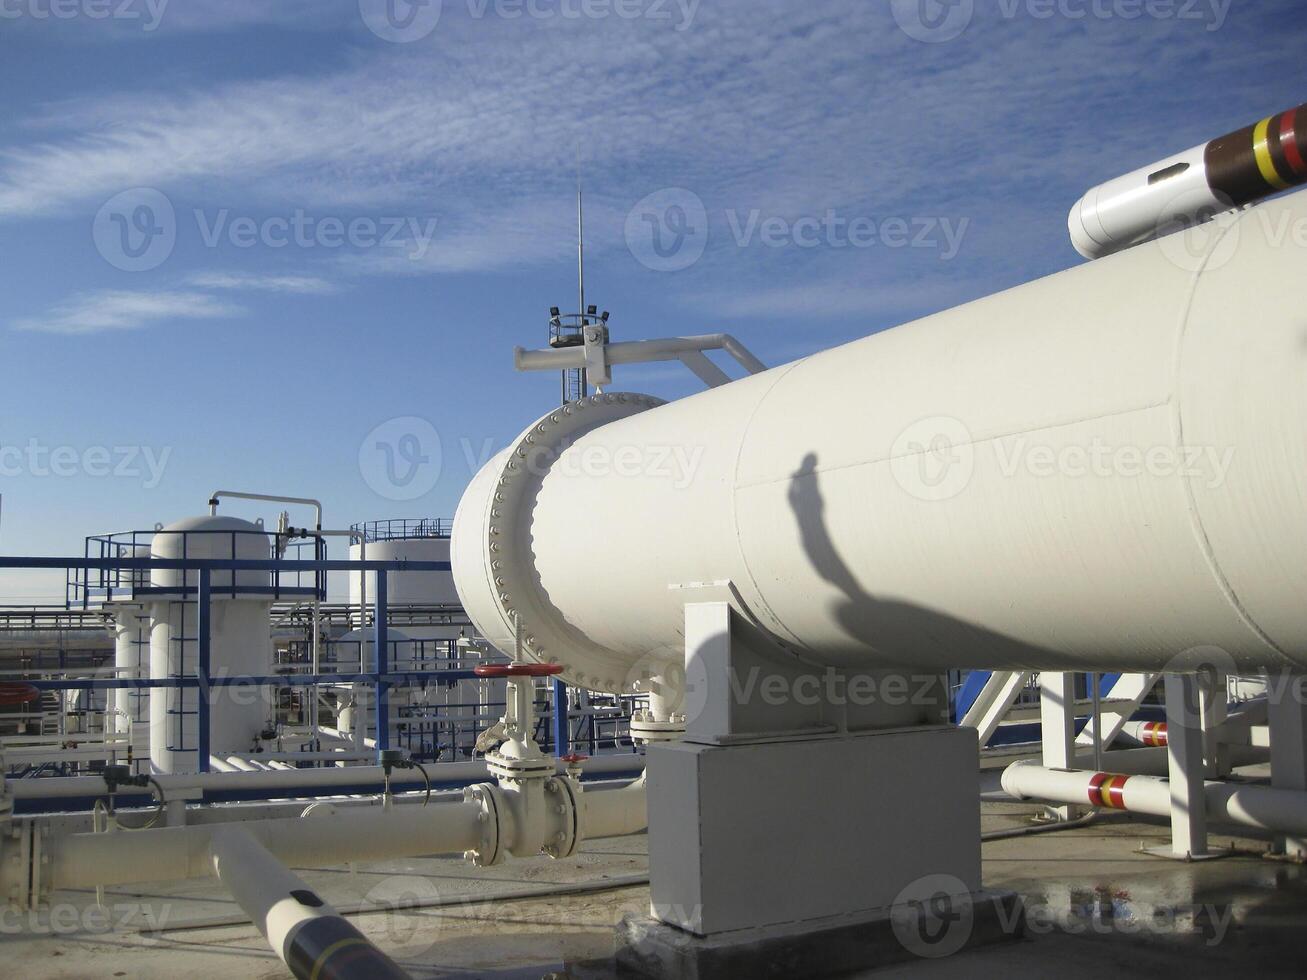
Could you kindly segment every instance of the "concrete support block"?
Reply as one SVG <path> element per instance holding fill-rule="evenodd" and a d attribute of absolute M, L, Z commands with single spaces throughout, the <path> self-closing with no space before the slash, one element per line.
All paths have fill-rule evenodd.
<path fill-rule="evenodd" d="M 889 907 L 925 880 L 937 893 L 968 894 L 980 889 L 980 829 L 976 734 L 970 729 L 930 728 L 851 736 L 829 736 L 723 746 L 677 743 L 651 746 L 648 761 L 652 914 L 662 922 L 701 936 L 772 925 L 791 924 Z"/>
<path fill-rule="evenodd" d="M 1269 720 L 1271 751 L 1272 783 L 1277 788 L 1307 791 L 1307 679 L 1300 675 L 1286 675 L 1273 678 L 1269 703 Z M 1281 839 L 1280 844 L 1285 854 L 1300 860 L 1307 859 L 1307 838 L 1287 837 Z"/>
<path fill-rule="evenodd" d="M 946 903 L 905 905 L 895 909 L 786 926 L 774 926 L 701 937 L 644 917 L 628 917 L 618 928 L 617 974 L 621 977 L 638 977 L 650 980 L 787 980 L 846 976 L 883 966 L 949 957 L 982 946 L 1018 940 L 1024 935 L 1024 909 L 1017 894 L 981 892 L 950 898 Z"/>

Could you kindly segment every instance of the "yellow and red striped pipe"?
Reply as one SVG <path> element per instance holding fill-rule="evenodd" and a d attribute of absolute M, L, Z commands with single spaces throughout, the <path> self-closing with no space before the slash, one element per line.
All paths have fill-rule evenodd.
<path fill-rule="evenodd" d="M 1087 258 L 1099 258 L 1197 224 L 1307 182 L 1307 104 L 1266 117 L 1259 122 L 1091 189 L 1074 207 L 1068 220 L 1074 247 Z"/>

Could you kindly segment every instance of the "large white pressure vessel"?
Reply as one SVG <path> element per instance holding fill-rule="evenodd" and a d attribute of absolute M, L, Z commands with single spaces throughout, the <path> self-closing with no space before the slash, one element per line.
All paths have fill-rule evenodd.
<path fill-rule="evenodd" d="M 1307 667 L 1307 313 L 1300 284 L 1307 265 L 1307 193 L 1255 207 L 1217 232 L 1210 226 L 1143 246 L 663 407 L 642 396 L 606 396 L 547 416 L 478 474 L 459 507 L 452 550 L 457 585 L 471 619 L 489 640 L 510 651 L 519 617 L 525 657 L 564 662 L 574 683 L 617 690 L 643 659 L 682 657 L 684 603 L 722 594 L 696 584 L 730 582 L 748 617 L 813 663 L 849 667 L 1177 670 L 1225 656 L 1238 667 Z"/>
<path fill-rule="evenodd" d="M 269 571 L 212 572 L 210 675 L 216 677 L 271 675 L 274 659 L 270 623 Z M 198 665 L 196 586 L 199 573 L 174 570 L 153 570 L 151 587 L 164 590 L 151 605 L 151 675 L 155 679 L 195 675 Z M 272 559 L 271 541 L 260 525 L 232 517 L 206 515 L 180 521 L 159 530 L 152 539 L 151 554 L 155 558 L 230 559 Z M 196 689 L 157 689 L 150 700 L 151 765 L 156 773 L 197 772 L 199 733 Z M 210 748 L 212 755 L 248 754 L 254 750 L 254 741 L 275 716 L 269 688 L 221 686 L 211 689 Z"/>

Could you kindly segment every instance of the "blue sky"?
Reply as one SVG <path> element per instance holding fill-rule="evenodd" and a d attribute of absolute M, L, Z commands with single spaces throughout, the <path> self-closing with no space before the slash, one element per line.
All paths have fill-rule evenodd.
<path fill-rule="evenodd" d="M 578 154 L 586 182 L 589 297 L 612 312 L 616 339 L 727 330 L 776 364 L 1077 264 L 1064 227 L 1068 208 L 1088 186 L 1302 102 L 1307 15 L 1300 0 L 945 0 L 445 0 L 418 8 L 399 0 L 0 0 L 0 361 L 5 367 L 0 399 L 0 551 L 7 554 L 78 554 L 85 534 L 144 527 L 198 512 L 217 486 L 324 497 L 332 526 L 379 517 L 450 516 L 475 464 L 555 403 L 557 377 L 513 373 L 512 347 L 542 344 L 549 305 L 575 306 L 574 182 Z M 662 366 L 618 371 L 617 387 L 676 398 L 698 388 L 686 371 Z M 41 592 L 3 580 L 4 595 Z"/>

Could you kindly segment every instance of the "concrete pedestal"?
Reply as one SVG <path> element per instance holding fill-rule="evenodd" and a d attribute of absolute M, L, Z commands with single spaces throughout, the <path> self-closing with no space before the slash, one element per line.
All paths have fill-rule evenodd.
<path fill-rule="evenodd" d="M 831 976 L 921 957 L 945 956 L 972 945 L 1020 936 L 1024 919 L 1017 898 L 981 893 L 978 750 L 975 730 L 945 725 L 946 687 L 940 678 L 925 677 L 914 698 L 869 700 L 864 704 L 841 698 L 768 698 L 756 693 L 778 677 L 786 690 L 822 689 L 817 678 L 758 631 L 727 601 L 686 605 L 686 675 L 706 678 L 688 718 L 685 740 L 649 746 L 647 762 L 651 917 L 623 924 L 618 961 L 629 975 L 670 978 Z M 760 686 L 735 683 L 762 675 Z"/>
<path fill-rule="evenodd" d="M 713 747 L 685 742 L 652 746 L 647 757 L 652 912 L 658 920 L 699 936 L 860 913 L 939 893 L 966 895 L 980 889 L 980 827 L 976 737 L 972 730 L 942 727 L 850 736 L 832 736 Z"/>
<path fill-rule="evenodd" d="M 1020 939 L 1024 932 L 1024 916 L 1020 898 L 1013 893 L 981 892 L 933 903 L 912 904 L 861 915 L 722 933 L 709 937 L 699 937 L 646 917 L 628 917 L 618 928 L 617 976 L 658 980 L 737 980 L 742 977 L 786 980 L 843 976 L 857 971 L 918 960 L 940 958 L 973 948 Z"/>

